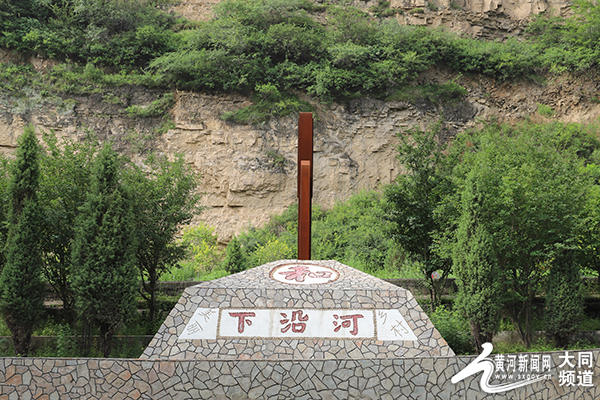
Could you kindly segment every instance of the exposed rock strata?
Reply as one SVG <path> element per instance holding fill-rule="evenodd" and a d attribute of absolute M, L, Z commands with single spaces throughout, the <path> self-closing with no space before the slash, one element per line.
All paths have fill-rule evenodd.
<path fill-rule="evenodd" d="M 523 28 L 532 16 L 545 12 L 564 16 L 569 13 L 571 2 L 564 0 L 390 0 L 390 8 L 395 9 L 401 12 L 397 17 L 399 23 L 407 25 L 425 25 L 435 27 L 441 26 L 453 31 L 474 37 L 495 38 L 505 38 L 521 34 Z M 172 12 L 183 15 L 187 18 L 198 21 L 207 20 L 213 17 L 213 7 L 223 0 L 187 0 L 172 7 Z M 351 4 L 366 11 L 379 4 L 379 0 L 353 0 Z M 324 3 L 324 0 L 310 0 L 316 3 Z"/>
<path fill-rule="evenodd" d="M 224 122 L 218 117 L 225 111 L 238 109 L 250 104 L 249 98 L 237 95 L 214 95 L 186 92 L 176 92 L 176 104 L 171 112 L 175 127 L 162 135 L 151 133 L 163 123 L 160 118 L 130 118 L 124 111 L 129 104 L 147 105 L 155 100 L 162 92 L 140 88 L 112 88 L 112 97 L 120 99 L 122 103 L 107 101 L 107 94 L 67 95 L 62 103 L 72 103 L 71 108 L 53 103 L 30 104 L 22 109 L 0 101 L 0 151 L 12 154 L 25 125 L 31 122 L 41 130 L 54 130 L 65 137 L 81 137 L 93 129 L 101 138 L 113 141 L 119 150 L 135 155 L 152 148 L 170 154 L 181 151 L 201 175 L 203 202 L 207 207 L 200 218 L 217 227 L 220 241 L 226 242 L 230 236 L 249 224 L 260 227 L 273 214 L 279 213 L 296 201 L 297 117 L 276 118 L 258 127 L 234 125 Z M 315 103 L 315 165 L 314 202 L 329 207 L 362 189 L 372 189 L 391 182 L 401 170 L 396 157 L 397 133 L 414 126 L 424 127 L 444 117 L 443 137 L 448 138 L 468 127 L 475 126 L 476 120 L 493 116 L 512 121 L 527 117 L 537 120 L 545 120 L 537 113 L 538 103 L 552 107 L 555 113 L 554 119 L 572 122 L 592 122 L 600 113 L 597 95 L 600 91 L 599 79 L 592 77 L 565 76 L 551 79 L 544 85 L 529 83 L 502 83 L 479 77 L 462 77 L 457 81 L 470 91 L 463 101 L 439 106 L 422 100 L 415 103 L 389 102 L 366 99 L 328 106 Z M 419 78 L 419 83 L 441 83 L 456 75 L 432 69 Z"/>

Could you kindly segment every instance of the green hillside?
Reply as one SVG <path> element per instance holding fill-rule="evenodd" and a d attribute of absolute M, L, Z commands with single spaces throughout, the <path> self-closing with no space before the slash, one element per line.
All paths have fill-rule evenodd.
<path fill-rule="evenodd" d="M 95 0 L 21 1 L 3 0 L 0 4 L 0 46 L 10 50 L 60 60 L 64 65 L 55 66 L 48 79 L 52 83 L 62 80 L 81 83 L 56 86 L 56 90 L 69 91 L 89 90 L 93 87 L 131 83 L 157 87 L 222 92 L 256 93 L 279 104 L 268 109 L 275 113 L 305 107 L 304 103 L 291 100 L 288 94 L 301 91 L 321 100 L 341 100 L 357 96 L 369 96 L 386 99 L 407 85 L 413 84 L 419 73 L 433 66 L 442 66 L 461 73 L 483 74 L 500 80 L 535 79 L 547 72 L 584 72 L 597 67 L 600 54 L 600 8 L 587 1 L 576 1 L 573 6 L 576 15 L 569 19 L 546 16 L 535 17 L 523 37 L 500 42 L 481 41 L 426 27 L 401 26 L 393 17 L 381 18 L 355 8 L 332 4 L 316 5 L 306 0 L 227 0 L 215 6 L 215 17 L 207 22 L 193 22 L 173 16 L 165 2 L 129 0 Z M 17 77 L 2 75 L 4 89 L 17 90 L 24 82 L 6 82 Z M 461 91 L 453 86 L 443 90 L 449 97 L 461 95 Z M 377 8 L 378 16 L 388 15 Z"/>

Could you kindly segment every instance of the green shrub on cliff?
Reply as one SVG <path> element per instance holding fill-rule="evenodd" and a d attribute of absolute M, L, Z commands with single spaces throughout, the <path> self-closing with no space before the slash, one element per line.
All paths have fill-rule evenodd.
<path fill-rule="evenodd" d="M 0 46 L 26 53 L 35 53 L 74 64 L 54 67 L 55 89 L 68 92 L 80 92 L 107 85 L 138 84 L 201 91 L 255 93 L 257 87 L 276 84 L 285 99 L 300 91 L 326 101 L 340 101 L 362 96 L 384 98 L 405 87 L 413 86 L 418 75 L 429 68 L 441 65 L 466 73 L 485 74 L 501 81 L 526 79 L 547 71 L 584 70 L 597 67 L 600 51 L 596 40 L 600 6 L 584 1 L 574 2 L 575 15 L 570 18 L 536 17 L 529 28 L 530 36 L 524 39 L 510 39 L 503 42 L 460 37 L 452 33 L 426 27 L 402 26 L 394 19 L 378 19 L 354 7 L 331 4 L 316 5 L 306 0 L 226 0 L 215 6 L 213 20 L 197 23 L 175 19 L 168 11 L 164 1 L 100 0 L 74 0 L 67 2 L 0 2 Z M 277 109 L 264 109 L 258 105 L 252 116 L 227 115 L 239 122 L 260 121 L 276 113 Z M 446 101 L 434 93 L 428 100 Z M 0 76 L 0 85 L 10 88 L 14 83 L 6 85 Z M 284 110 L 296 107 L 285 105 Z"/>

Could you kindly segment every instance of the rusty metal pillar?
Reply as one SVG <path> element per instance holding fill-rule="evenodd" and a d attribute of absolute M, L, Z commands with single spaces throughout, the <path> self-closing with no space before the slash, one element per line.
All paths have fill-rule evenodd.
<path fill-rule="evenodd" d="M 301 112 L 298 125 L 298 186 L 297 195 L 299 199 L 298 214 L 298 260 L 311 260 L 311 204 L 313 184 L 313 122 L 312 113 L 305 112 Z"/>

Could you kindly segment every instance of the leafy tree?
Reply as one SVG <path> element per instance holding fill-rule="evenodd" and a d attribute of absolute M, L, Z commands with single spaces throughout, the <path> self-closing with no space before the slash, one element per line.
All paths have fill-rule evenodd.
<path fill-rule="evenodd" d="M 72 245 L 75 238 L 75 224 L 81 206 L 85 203 L 87 194 L 90 189 L 91 167 L 94 155 L 97 151 L 96 143 L 76 142 L 69 140 L 64 140 L 59 144 L 55 133 L 45 133 L 43 138 L 46 149 L 41 155 L 40 166 L 42 172 L 40 182 L 40 202 L 43 208 L 42 229 L 42 244 L 43 272 L 46 279 L 52 286 L 55 292 L 62 301 L 65 318 L 71 323 L 74 321 L 74 298 L 71 285 L 72 257 Z"/>
<path fill-rule="evenodd" d="M 481 210 L 486 208 L 481 205 L 486 202 L 485 194 L 479 192 L 476 174 L 471 174 L 468 178 L 467 185 L 462 194 L 462 214 L 456 234 L 456 244 L 453 254 L 453 270 L 456 275 L 459 291 L 456 303 L 456 307 L 470 323 L 470 329 L 475 341 L 478 351 L 481 351 L 483 343 L 491 342 L 498 325 L 501 315 L 501 285 L 499 268 L 492 241 L 493 237 L 487 230 L 486 225 L 487 215 L 482 215 Z"/>
<path fill-rule="evenodd" d="M 20 138 L 15 161 L 12 170 L 12 176 L 8 187 L 9 229 L 6 247 L 6 262 L 0 277 L 0 310 L 11 333 L 16 355 L 27 356 L 29 352 L 30 341 L 33 330 L 43 312 L 43 304 L 44 288 L 41 278 L 40 227 L 40 208 L 37 197 L 39 182 L 39 155 L 40 149 L 32 126 L 28 126 Z"/>
<path fill-rule="evenodd" d="M 526 347 L 532 344 L 532 306 L 535 293 L 543 286 L 547 275 L 544 267 L 556 256 L 556 248 L 569 245 L 577 234 L 577 223 L 584 205 L 587 180 L 579 171 L 581 160 L 577 159 L 572 148 L 562 148 L 558 139 L 567 131 L 563 125 L 542 126 L 531 124 L 525 124 L 512 128 L 508 126 L 490 123 L 482 131 L 466 133 L 455 140 L 455 150 L 463 161 L 455 167 L 456 184 L 463 195 L 469 190 L 469 182 L 465 177 L 476 178 L 479 210 L 484 217 L 487 232 L 492 236 L 490 251 L 496 258 L 502 284 L 502 303 L 506 312 L 519 332 Z"/>
<path fill-rule="evenodd" d="M 79 316 L 84 323 L 84 335 L 91 326 L 98 326 L 100 333 L 102 351 L 105 357 L 109 356 L 112 345 L 112 337 L 118 327 L 130 319 L 135 312 L 135 295 L 138 283 L 136 278 L 135 261 L 136 245 L 130 195 L 121 183 L 119 174 L 121 167 L 117 156 L 109 144 L 105 144 L 94 163 L 91 186 L 91 190 L 76 222 L 76 237 L 73 247 L 73 288 L 75 295 L 75 303 Z M 89 350 L 89 343 L 85 343 L 84 352 Z"/>
<path fill-rule="evenodd" d="M 176 236 L 181 227 L 189 223 L 194 215 L 201 210 L 198 205 L 199 195 L 196 191 L 198 183 L 197 177 L 185 162 L 183 155 L 177 155 L 174 161 L 169 161 L 166 156 L 150 155 L 144 162 L 147 169 L 131 166 L 132 170 L 127 179 L 127 184 L 132 193 L 137 193 L 132 202 L 133 206 L 135 228 L 137 247 L 137 260 L 144 290 L 143 296 L 148 303 L 149 311 L 149 326 L 153 327 L 156 316 L 156 306 L 157 284 L 162 274 L 184 256 L 184 249 L 176 243 Z"/>
<path fill-rule="evenodd" d="M 386 200 L 385 217 L 391 224 L 390 232 L 395 240 L 412 256 L 421 263 L 422 277 L 430 294 L 432 312 L 441 302 L 441 292 L 452 265 L 450 258 L 437 251 L 439 237 L 444 229 L 444 220 L 438 217 L 435 212 L 451 189 L 450 182 L 444 170 L 444 147 L 436 138 L 440 131 L 441 123 L 426 131 L 414 128 L 400 136 L 399 160 L 406 169 L 406 173 L 398 175 L 396 182 L 386 187 L 384 192 Z M 431 275 L 436 271 L 441 271 L 440 279 L 436 279 Z"/>

